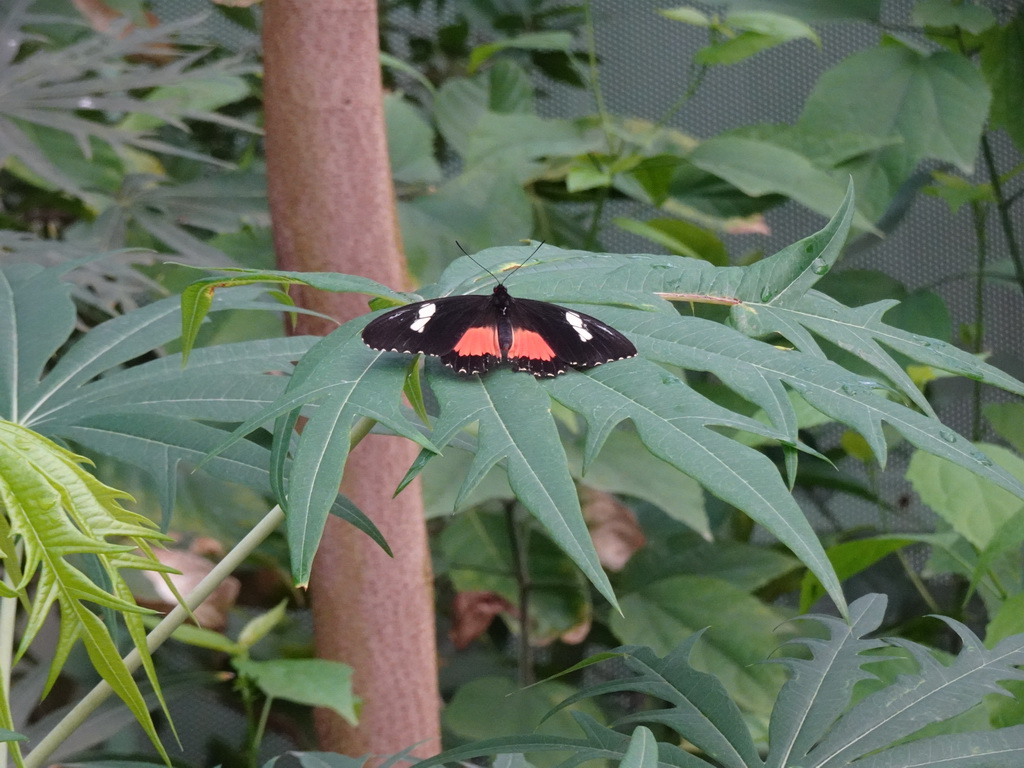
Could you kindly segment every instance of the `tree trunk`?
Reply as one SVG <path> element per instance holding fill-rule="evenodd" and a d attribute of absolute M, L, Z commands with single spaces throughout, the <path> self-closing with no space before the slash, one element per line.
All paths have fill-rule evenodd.
<path fill-rule="evenodd" d="M 404 284 L 404 269 L 385 136 L 375 0 L 266 0 L 264 9 L 265 100 L 268 185 L 276 251 L 282 269 L 312 271 L 341 271 L 364 275 L 397 288 Z M 355 668 L 355 688 L 364 701 L 359 728 L 352 728 L 330 711 L 318 711 L 316 724 L 322 748 L 354 755 L 392 753 L 419 742 L 418 755 L 435 754 L 440 744 L 432 577 L 420 489 L 413 485 L 395 500 L 390 495 L 417 453 L 415 447 L 402 439 L 368 436 L 349 459 L 342 490 L 377 523 L 396 555 L 389 559 L 367 536 L 339 520 L 330 518 L 314 566 L 310 585 L 318 656 L 348 663 Z M 345 321 L 367 310 L 365 296 L 299 290 L 299 303 Z M 318 319 L 300 315 L 300 333 L 327 333 L 335 326 Z"/>

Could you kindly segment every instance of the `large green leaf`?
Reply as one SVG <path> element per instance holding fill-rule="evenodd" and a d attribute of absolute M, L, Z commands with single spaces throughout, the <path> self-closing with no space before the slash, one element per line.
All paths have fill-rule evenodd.
<path fill-rule="evenodd" d="M 865 637 L 877 631 L 885 614 L 885 597 L 869 594 L 850 605 L 850 623 L 830 616 L 806 616 L 825 628 L 792 642 L 806 646 L 809 653 L 779 659 L 789 677 L 775 701 L 764 759 L 759 754 L 737 707 L 714 676 L 693 669 L 689 655 L 705 641 L 701 632 L 675 645 L 663 659 L 645 647 L 624 646 L 588 659 L 573 667 L 572 672 L 614 658 L 619 664 L 555 709 L 591 696 L 637 691 L 664 702 L 655 708 L 630 714 L 613 724 L 613 728 L 647 723 L 667 726 L 673 732 L 657 745 L 659 765 L 740 768 L 835 768 L 864 765 L 873 768 L 945 767 L 988 768 L 1017 765 L 1024 756 L 1024 726 L 920 736 L 922 728 L 965 712 L 989 693 L 1006 693 L 999 683 L 1024 678 L 1018 667 L 1024 654 L 1024 634 L 1007 638 L 988 651 L 964 625 L 945 620 L 963 641 L 963 648 L 948 666 L 936 660 L 932 650 L 906 640 L 878 640 Z M 636 755 L 639 728 L 632 739 L 577 713 L 573 715 L 584 736 L 578 740 L 540 734 L 512 735 L 459 746 L 416 764 L 421 768 L 482 756 L 536 750 L 565 750 L 573 753 L 563 764 L 572 766 L 601 757 L 619 760 Z M 888 647 L 903 651 L 905 671 L 889 684 L 876 680 L 879 689 L 853 704 L 856 683 L 875 678 L 878 663 L 886 660 L 878 651 Z M 680 737 L 700 751 L 683 757 L 674 751 Z"/>
<path fill-rule="evenodd" d="M 668 256 L 599 254 L 553 248 L 499 247 L 456 261 L 422 293 L 426 298 L 491 292 L 494 276 L 514 274 L 509 282 L 513 294 L 577 307 L 614 325 L 636 343 L 641 357 L 541 381 L 502 369 L 480 377 L 461 377 L 428 360 L 427 380 L 437 399 L 431 446 L 402 414 L 397 402 L 407 373 L 406 357 L 366 350 L 358 335 L 365 317 L 345 325 L 314 349 L 301 364 L 289 391 L 246 423 L 242 431 L 290 414 L 309 402 L 319 409 L 293 450 L 298 474 L 289 478 L 288 503 L 314 541 L 329 488 L 335 487 L 348 451 L 346 438 L 358 415 L 376 419 L 393 432 L 410 436 L 431 451 L 454 445 L 476 451 L 454 500 L 461 505 L 496 466 L 503 466 L 515 494 L 606 596 L 610 592 L 585 528 L 549 399 L 578 413 L 587 425 L 582 467 L 586 473 L 611 433 L 627 419 L 648 451 L 757 520 L 796 553 L 842 607 L 840 585 L 816 537 L 770 460 L 729 436 L 738 431 L 801 448 L 792 392 L 818 411 L 859 431 L 883 463 L 888 451 L 881 425 L 887 422 L 915 446 L 953 461 L 1024 499 L 1024 486 L 930 415 L 929 405 L 890 350 L 922 363 L 1023 394 L 1024 384 L 956 347 L 887 325 L 880 318 L 897 301 L 850 308 L 812 289 L 837 259 L 854 213 L 849 191 L 837 215 L 819 232 L 750 267 L 715 267 L 705 261 Z M 706 371 L 766 414 L 768 425 L 709 401 L 673 372 L 676 368 Z M 671 301 L 729 304 L 733 327 L 679 314 Z M 879 376 L 873 380 L 828 358 L 815 337 L 824 338 L 875 368 Z M 290 424 L 281 421 L 274 440 L 279 457 L 288 453 Z M 385 293 L 381 289 L 335 277 L 337 290 Z M 422 456 L 409 475 L 419 472 L 428 457 Z M 779 348 L 776 333 L 795 346 Z M 317 282 L 324 276 L 305 275 L 306 281 Z M 386 406 L 385 389 L 395 401 Z"/>
<path fill-rule="evenodd" d="M 885 137 L 899 136 L 903 143 L 881 150 L 846 166 L 844 173 L 853 171 L 864 210 L 874 219 L 882 213 L 921 160 L 928 158 L 950 162 L 968 174 L 972 170 L 990 99 L 990 91 L 981 74 L 969 60 L 946 50 L 926 55 L 894 43 L 855 53 L 823 75 L 808 99 L 799 123 L 812 130 L 845 130 Z"/>

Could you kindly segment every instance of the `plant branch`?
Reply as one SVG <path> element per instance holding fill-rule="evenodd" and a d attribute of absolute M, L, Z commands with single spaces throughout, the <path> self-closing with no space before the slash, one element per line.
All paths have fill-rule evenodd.
<path fill-rule="evenodd" d="M 610 119 L 605 106 L 600 85 L 597 61 L 595 28 L 593 23 L 592 6 L 592 0 L 588 0 L 583 4 L 584 12 L 587 50 L 588 56 L 589 80 L 601 124 L 605 137 L 609 154 L 616 154 L 616 149 L 610 129 Z"/>
<path fill-rule="evenodd" d="M 235 545 L 185 599 L 185 607 L 181 605 L 175 606 L 147 636 L 147 645 L 151 653 L 159 648 L 199 605 L 203 603 L 212 593 L 284 520 L 284 513 L 280 506 L 275 506 L 264 517 L 239 543 Z M 26 757 L 24 763 L 27 768 L 40 768 L 46 763 L 47 759 L 112 693 L 110 685 L 104 681 L 96 685 L 38 744 Z M 124 665 L 132 672 L 141 665 L 140 653 L 134 650 L 124 658 Z"/>
<path fill-rule="evenodd" d="M 18 597 L 0 598 L 0 687 L 0 696 L 9 710 L 10 702 L 11 680 L 13 665 L 14 635 L 17 616 Z M 6 567 L 3 574 L 3 583 L 14 592 L 16 582 L 10 567 Z M 7 743 L 0 743 L 0 768 L 6 768 L 8 764 L 8 748 Z M 15 548 L 14 556 L 7 560 L 20 560 L 22 549 L 20 543 Z"/>
<path fill-rule="evenodd" d="M 511 550 L 514 576 L 518 589 L 519 619 L 520 630 L 518 641 L 518 674 L 520 686 L 526 687 L 534 682 L 533 657 L 529 631 L 530 619 L 530 592 L 532 587 L 529 573 L 527 547 L 530 530 L 520 531 L 516 517 L 516 506 L 515 501 L 505 504 L 505 515 Z"/>
<path fill-rule="evenodd" d="M 972 352 L 979 355 L 983 349 L 985 323 L 984 310 L 984 294 L 985 280 L 984 273 L 988 248 L 985 208 L 980 202 L 971 202 L 971 209 L 977 246 L 977 273 L 975 279 L 975 326 Z M 971 436 L 973 441 L 981 440 L 981 382 L 973 381 L 972 430 Z"/>

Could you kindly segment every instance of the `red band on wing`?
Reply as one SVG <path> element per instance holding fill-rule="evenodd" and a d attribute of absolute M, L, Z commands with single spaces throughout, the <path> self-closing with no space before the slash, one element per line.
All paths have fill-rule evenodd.
<path fill-rule="evenodd" d="M 516 358 L 523 357 L 533 360 L 550 360 L 556 357 L 555 353 L 541 335 L 536 332 L 516 328 L 513 332 L 513 341 L 508 353 L 508 358 Z"/>
<path fill-rule="evenodd" d="M 462 336 L 453 349 L 457 354 L 464 356 L 472 356 L 491 355 L 495 357 L 500 357 L 501 353 L 496 326 L 470 327 Z"/>

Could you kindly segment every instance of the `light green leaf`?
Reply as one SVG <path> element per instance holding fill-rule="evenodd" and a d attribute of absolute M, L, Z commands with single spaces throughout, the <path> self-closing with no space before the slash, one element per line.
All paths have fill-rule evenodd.
<path fill-rule="evenodd" d="M 996 18 L 992 11 L 983 5 L 972 3 L 955 3 L 950 0 L 918 0 L 913 9 L 911 17 L 914 23 L 923 26 L 939 28 L 950 27 L 958 27 L 972 34 L 979 34 L 996 24 Z"/>
<path fill-rule="evenodd" d="M 0 420 L 0 507 L 5 511 L 3 551 L 13 552 L 11 537 L 18 536 L 24 549 L 21 563 L 7 562 L 11 574 L 20 577 L 13 586 L 29 609 L 17 656 L 28 651 L 55 603 L 59 607 L 61 619 L 57 646 L 52 656 L 45 691 L 54 684 L 76 642 L 81 639 L 96 671 L 126 704 L 162 756 L 167 759 L 146 704 L 105 624 L 85 602 L 122 612 L 126 617 L 147 611 L 134 603 L 121 571 L 125 568 L 164 571 L 170 570 L 150 555 L 129 554 L 138 545 L 148 554 L 147 542 L 167 541 L 146 518 L 122 508 L 121 503 L 128 495 L 100 483 L 78 465 L 85 460 L 24 427 Z M 90 554 L 98 560 L 113 590 L 105 591 L 72 564 L 75 555 Z M 151 682 L 159 697 L 159 685 L 141 632 L 131 632 Z M 114 543 L 107 538 L 126 539 L 133 544 Z M 36 586 L 31 595 L 27 588 L 33 578 Z"/>
<path fill-rule="evenodd" d="M 695 8 L 684 6 L 666 9 L 659 9 L 658 13 L 674 21 L 678 21 L 700 27 L 709 27 L 711 24 L 711 20 L 706 14 Z"/>
<path fill-rule="evenodd" d="M 238 643 L 246 649 L 250 648 L 262 639 L 280 623 L 285 618 L 288 600 L 284 599 L 273 608 L 255 617 L 246 623 L 238 635 Z"/>
<path fill-rule="evenodd" d="M 252 679 L 266 696 L 273 699 L 281 699 L 316 707 L 325 707 L 331 709 L 353 726 L 358 725 L 358 713 L 361 701 L 352 691 L 352 668 L 339 662 L 321 659 L 283 659 L 259 661 L 237 657 L 231 662 L 242 676 Z"/>
<path fill-rule="evenodd" d="M 993 403 L 983 406 L 983 412 L 986 418 L 998 435 L 1005 440 L 1020 453 L 1024 454 L 1024 403 L 1018 402 L 1011 402 L 1007 403 Z"/>
<path fill-rule="evenodd" d="M 935 456 L 918 451 L 912 456 L 906 477 L 922 500 L 953 527 L 959 534 L 980 550 L 989 546 L 996 531 L 1011 518 L 1024 512 L 1024 502 L 1020 497 L 965 469 Z M 994 462 L 1024 483 L 1024 460 L 1001 446 L 978 443 L 979 448 Z"/>
<path fill-rule="evenodd" d="M 842 543 L 827 548 L 826 553 L 840 580 L 845 580 L 859 573 L 887 556 L 911 544 L 915 543 L 913 539 L 887 536 L 876 536 Z M 814 574 L 808 572 L 801 583 L 800 610 L 804 612 L 810 610 L 817 600 L 824 596 L 825 592 Z"/>
<path fill-rule="evenodd" d="M 702 65 L 725 65 L 734 64 L 745 60 L 764 50 L 770 49 L 786 42 L 786 38 L 749 31 L 743 31 L 735 36 L 702 48 L 694 56 L 694 61 Z"/>

